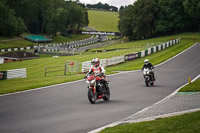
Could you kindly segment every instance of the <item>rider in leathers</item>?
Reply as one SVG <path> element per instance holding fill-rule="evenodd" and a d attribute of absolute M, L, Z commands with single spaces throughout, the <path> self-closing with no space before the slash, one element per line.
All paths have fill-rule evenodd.
<path fill-rule="evenodd" d="M 102 78 L 100 82 L 106 87 L 106 90 L 108 88 L 108 84 L 105 80 L 105 75 L 106 71 L 102 65 L 101 66 L 100 62 L 98 58 L 93 58 L 92 62 L 91 60 L 91 64 L 92 64 L 90 69 L 88 73 L 86 75 L 93 73 L 94 73 L 96 77 L 97 75 L 101 77 Z M 99 84 L 98 82 L 97 85 Z"/>
<path fill-rule="evenodd" d="M 145 69 L 144 68 L 148 68 L 152 70 L 153 68 L 154 70 L 154 66 L 150 63 L 148 59 L 146 59 L 145 58 L 143 67 L 141 70 Z M 155 77 L 155 75 L 153 71 L 152 71 L 154 82 L 156 80 Z"/>

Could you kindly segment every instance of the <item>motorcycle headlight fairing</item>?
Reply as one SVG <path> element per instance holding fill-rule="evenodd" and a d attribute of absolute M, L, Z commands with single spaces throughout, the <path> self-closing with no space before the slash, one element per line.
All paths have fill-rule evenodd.
<path fill-rule="evenodd" d="M 93 84 L 95 83 L 95 80 L 91 80 L 90 83 Z"/>
<path fill-rule="evenodd" d="M 149 73 L 149 71 L 144 71 L 143 73 L 144 75 L 148 75 Z"/>

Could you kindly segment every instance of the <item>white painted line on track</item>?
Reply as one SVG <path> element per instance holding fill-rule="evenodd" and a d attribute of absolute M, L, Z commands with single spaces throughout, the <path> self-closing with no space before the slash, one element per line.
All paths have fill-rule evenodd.
<path fill-rule="evenodd" d="M 149 109 L 153 107 L 151 106 L 154 106 L 161 103 L 175 95 L 179 90 L 188 84 L 189 83 L 187 83 L 183 85 L 176 90 L 172 93 L 163 99 L 157 102 L 150 106 L 145 108 L 140 111 L 138 111 L 138 112 L 134 114 L 127 118 L 133 117 L 131 116 L 136 115 L 137 115 L 144 112 Z M 193 82 L 199 78 L 200 76 L 200 74 L 191 81 Z"/>
<path fill-rule="evenodd" d="M 113 123 L 110 124 L 100 128 L 94 130 L 87 133 L 97 133 L 105 129 L 106 128 L 117 126 L 121 124 L 125 124 L 136 123 L 147 121 L 151 121 L 159 118 L 165 118 L 174 116 L 181 115 L 188 113 L 197 112 L 195 111 L 200 111 L 200 108 L 196 108 L 198 109 L 193 109 L 184 111 L 176 112 L 168 114 L 160 115 L 157 116 L 144 118 L 140 119 L 125 121 L 120 121 Z"/>
<path fill-rule="evenodd" d="M 149 121 L 154 120 L 158 118 L 164 118 L 173 116 L 180 115 L 187 113 L 196 112 L 196 111 L 200 111 L 200 108 L 184 111 L 177 112 L 173 113 L 165 114 L 166 115 L 161 115 L 150 117 L 134 120 L 130 120 L 130 118 L 134 116 L 142 113 L 149 109 L 153 108 L 153 106 L 154 106 L 161 103 L 175 95 L 179 90 L 188 84 L 188 83 L 185 84 L 184 85 L 180 87 L 171 94 L 163 99 L 157 102 L 150 106 L 143 109 L 128 117 L 122 120 L 109 124 L 94 130 L 87 133 L 96 133 L 101 131 L 105 129 L 105 128 L 112 127 L 122 124 L 131 123 L 135 123 L 145 121 Z M 191 81 L 193 82 L 199 78 L 200 76 L 200 74 Z"/>
<path fill-rule="evenodd" d="M 197 112 L 195 111 L 200 111 L 200 108 L 195 108 L 197 109 L 194 109 L 183 111 L 171 113 L 162 115 L 154 116 L 155 117 L 150 117 L 139 119 L 127 121 L 123 124 L 128 123 L 126 124 L 131 123 L 136 123 L 146 121 L 150 121 L 160 118 L 165 118 L 174 116 L 181 115 L 188 113 Z"/>
<path fill-rule="evenodd" d="M 60 86 L 61 85 L 65 85 L 78 82 L 83 81 L 85 80 L 83 79 L 81 80 L 79 80 L 70 82 L 64 83 L 53 85 L 42 87 L 29 90 L 21 91 L 12 93 L 4 94 L 0 95 L 0 97 L 12 95 L 23 93 L 35 91 L 44 89 L 52 87 Z M 164 64 L 178 56 L 182 54 L 193 47 L 199 43 L 195 43 L 195 44 L 185 50 L 169 59 L 165 61 L 164 62 L 157 65 L 156 66 L 156 67 Z M 127 73 L 141 71 L 139 70 L 132 70 L 134 71 L 130 71 L 120 72 L 115 74 L 107 75 L 108 76 L 113 76 L 121 74 L 123 74 Z"/>
<path fill-rule="evenodd" d="M 52 87 L 56 87 L 57 86 L 70 84 L 82 81 L 84 81 L 84 79 L 80 80 L 79 80 L 65 83 L 57 84 L 43 87 L 34 89 L 28 90 L 17 92 L 5 94 L 0 95 L 0 97 L 5 96 L 7 96 L 17 94 L 29 92 L 34 91 L 40 90 Z"/>

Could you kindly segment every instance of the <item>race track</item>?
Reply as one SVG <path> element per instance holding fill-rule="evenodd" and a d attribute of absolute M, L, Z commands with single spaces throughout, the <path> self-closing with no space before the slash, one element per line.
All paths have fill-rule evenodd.
<path fill-rule="evenodd" d="M 142 109 L 159 101 L 173 92 L 188 81 L 188 77 L 194 78 L 200 74 L 200 44 L 197 44 L 185 52 L 173 59 L 155 68 L 156 81 L 155 86 L 146 88 L 141 71 L 135 71 L 109 76 L 111 93 L 111 99 L 109 102 L 99 101 L 94 105 L 90 104 L 87 98 L 87 85 L 84 80 L 50 87 L 43 89 L 22 93 L 4 96 L 0 96 L 0 133 L 74 133 L 87 132 L 116 121 L 120 120 L 133 114 Z"/>

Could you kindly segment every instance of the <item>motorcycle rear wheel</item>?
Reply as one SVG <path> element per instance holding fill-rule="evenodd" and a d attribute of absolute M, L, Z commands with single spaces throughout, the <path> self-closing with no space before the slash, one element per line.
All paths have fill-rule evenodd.
<path fill-rule="evenodd" d="M 95 104 L 97 99 L 97 92 L 93 93 L 93 91 L 94 90 L 90 89 L 88 91 L 88 98 L 91 104 Z"/>

